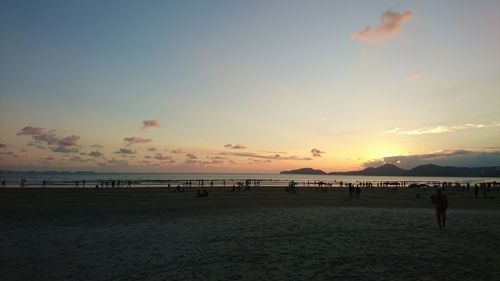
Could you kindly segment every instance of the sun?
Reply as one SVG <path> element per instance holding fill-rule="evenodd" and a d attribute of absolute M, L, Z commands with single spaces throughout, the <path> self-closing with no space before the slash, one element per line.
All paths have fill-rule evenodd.
<path fill-rule="evenodd" d="M 368 152 L 368 158 L 373 159 L 379 159 L 390 156 L 394 156 L 401 155 L 402 153 L 401 149 L 399 147 L 392 145 L 381 145 L 370 149 Z"/>

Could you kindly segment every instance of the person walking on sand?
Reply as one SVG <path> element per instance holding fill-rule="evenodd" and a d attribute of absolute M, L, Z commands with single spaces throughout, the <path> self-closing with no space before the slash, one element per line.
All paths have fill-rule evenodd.
<path fill-rule="evenodd" d="M 441 230 L 441 227 L 445 227 L 446 223 L 446 211 L 448 207 L 448 202 L 446 196 L 442 194 L 442 193 L 441 189 L 437 189 L 437 191 L 435 194 L 431 195 L 432 204 L 434 204 L 435 205 L 437 221 L 439 227 Z"/>

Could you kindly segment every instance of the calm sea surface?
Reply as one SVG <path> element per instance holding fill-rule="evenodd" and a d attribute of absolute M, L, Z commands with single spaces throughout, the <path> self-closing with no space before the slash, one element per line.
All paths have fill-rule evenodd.
<path fill-rule="evenodd" d="M 390 181 L 391 182 L 418 182 L 422 183 L 443 182 L 443 181 L 455 183 L 500 182 L 500 178 L 449 177 L 405 177 L 359 176 L 335 175 L 293 175 L 271 174 L 237 174 L 215 173 L 104 173 L 57 172 L 56 172 L 14 172 L 0 171 L 0 181 L 6 183 L 1 186 L 21 186 L 21 182 L 24 178 L 26 187 L 33 186 L 41 186 L 44 180 L 48 186 L 75 186 L 77 180 L 81 186 L 84 179 L 87 187 L 90 187 L 107 182 L 111 185 L 111 181 L 120 181 L 121 185 L 126 185 L 130 179 L 133 187 L 178 185 L 182 185 L 191 180 L 193 186 L 198 186 L 198 181 L 203 180 L 205 187 L 209 187 L 213 182 L 213 186 L 231 185 L 238 182 L 244 182 L 245 180 L 260 181 L 260 186 L 285 186 L 289 181 L 293 180 L 298 182 L 303 185 L 309 182 L 322 181 L 326 183 L 331 183 L 348 182 L 352 183 L 361 182 L 370 182 L 374 183 Z"/>

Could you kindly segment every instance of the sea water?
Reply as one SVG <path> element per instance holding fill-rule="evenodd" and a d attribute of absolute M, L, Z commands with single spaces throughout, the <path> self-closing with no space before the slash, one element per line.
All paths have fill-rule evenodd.
<path fill-rule="evenodd" d="M 20 187 L 23 179 L 26 187 L 34 187 L 41 186 L 44 180 L 47 186 L 60 187 L 76 186 L 77 180 L 80 188 L 85 180 L 86 187 L 93 187 L 108 182 L 108 186 L 111 187 L 111 181 L 115 181 L 115 185 L 120 181 L 121 186 L 127 186 L 130 180 L 133 187 L 158 187 L 184 185 L 190 181 L 193 187 L 199 186 L 203 180 L 203 187 L 218 186 L 231 186 L 240 182 L 245 183 L 245 181 L 250 180 L 253 186 L 256 182 L 263 186 L 286 186 L 289 181 L 296 181 L 300 185 L 306 186 L 308 183 L 313 186 L 315 182 L 331 183 L 337 186 L 340 182 L 356 184 L 360 182 L 370 182 L 374 183 L 387 182 L 425 183 L 431 185 L 435 183 L 448 182 L 453 184 L 458 183 L 462 184 L 467 183 L 473 184 L 483 182 L 500 182 L 500 178 L 456 177 L 417 177 L 383 176 L 337 175 L 305 175 L 283 174 L 263 174 L 241 173 L 108 173 L 86 172 L 24 172 L 0 171 L 0 182 L 5 181 L 5 187 Z"/>

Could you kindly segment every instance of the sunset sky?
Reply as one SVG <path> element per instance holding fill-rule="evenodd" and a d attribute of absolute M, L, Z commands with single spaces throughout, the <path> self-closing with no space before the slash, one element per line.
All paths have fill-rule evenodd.
<path fill-rule="evenodd" d="M 20 1 L 0 0 L 0 169 L 73 170 L 156 172 L 269 172 L 306 167 L 335 171 L 353 170 L 392 162 L 406 168 L 427 163 L 462 166 L 500 166 L 500 1 L 158 1 Z"/>

